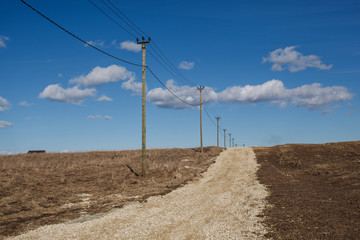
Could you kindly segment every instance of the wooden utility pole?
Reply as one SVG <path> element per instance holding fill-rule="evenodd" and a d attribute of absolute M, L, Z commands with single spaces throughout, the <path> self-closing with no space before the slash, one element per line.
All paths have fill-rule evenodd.
<path fill-rule="evenodd" d="M 220 117 L 216 117 L 217 123 L 217 147 L 219 147 L 219 121 Z"/>
<path fill-rule="evenodd" d="M 224 133 L 224 148 L 226 148 L 226 129 L 223 129 Z"/>
<path fill-rule="evenodd" d="M 142 37 L 142 41 L 140 43 L 138 38 L 137 40 L 137 44 L 141 44 L 142 48 L 142 177 L 146 177 L 147 172 L 146 151 L 146 79 L 145 81 L 146 63 L 145 58 L 146 44 L 150 44 L 150 36 L 146 42 L 144 37 Z"/>
<path fill-rule="evenodd" d="M 227 134 L 229 135 L 229 147 L 231 147 L 231 133 Z"/>
<path fill-rule="evenodd" d="M 202 90 L 204 89 L 204 85 L 203 87 L 199 86 L 197 88 L 200 92 L 200 131 L 201 147 L 201 153 L 203 153 L 203 142 L 202 127 Z"/>

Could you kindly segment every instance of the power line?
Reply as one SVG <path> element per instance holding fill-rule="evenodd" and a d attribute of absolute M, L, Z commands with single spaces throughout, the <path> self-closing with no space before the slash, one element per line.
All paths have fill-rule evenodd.
<path fill-rule="evenodd" d="M 186 84 L 189 84 L 194 86 L 197 85 L 190 81 L 177 69 L 160 49 L 157 45 L 153 40 L 152 42 L 154 46 L 153 48 L 152 44 L 149 45 L 153 52 L 157 54 L 159 58 L 163 61 L 164 65 L 161 62 L 154 54 L 150 53 L 159 64 L 168 72 L 176 78 Z M 101 0 L 113 13 L 134 31 L 141 36 L 141 32 L 142 33 L 147 36 L 149 36 L 143 31 L 135 24 L 118 8 L 109 0 L 105 0 L 109 3 L 108 5 L 104 0 Z M 129 34 L 135 38 L 137 37 L 129 31 L 117 21 L 109 15 L 91 0 L 87 0 L 95 7 L 108 18 L 124 30 Z M 118 12 L 124 17 L 122 17 L 116 12 Z M 168 66 L 169 67 L 165 67 L 164 64 Z M 137 28 L 138 30 L 134 29 Z M 110 7 L 109 4 L 111 5 Z"/>
<path fill-rule="evenodd" d="M 187 83 L 185 82 L 184 81 L 184 80 L 180 78 L 172 71 L 167 67 L 154 55 L 150 49 L 148 49 L 148 51 L 153 58 L 164 68 L 167 72 L 177 79 L 183 82 L 183 83 Z M 161 58 L 161 57 L 158 52 L 155 51 L 156 54 Z"/>
<path fill-rule="evenodd" d="M 209 119 L 214 126 L 217 126 L 217 124 L 213 121 L 208 112 L 206 108 L 206 105 L 204 105 L 204 109 Z"/>
<path fill-rule="evenodd" d="M 187 79 L 171 62 L 161 50 L 158 46 L 154 40 L 152 40 L 152 42 L 153 43 L 149 45 L 151 49 L 152 48 L 155 53 L 159 55 L 159 56 L 164 62 L 166 64 L 178 75 L 186 81 L 184 82 L 191 83 L 189 84 L 194 86 L 197 85 Z M 114 13 L 132 29 L 140 35 L 141 35 L 139 32 L 140 31 L 143 34 L 148 37 L 149 37 L 148 34 L 147 34 L 140 28 L 118 8 L 109 0 L 106 0 L 115 10 L 121 14 L 124 18 L 115 13 L 113 9 L 111 9 Z M 104 4 L 110 8 L 110 6 L 103 1 L 105 0 L 101 0 Z M 152 46 L 152 44 L 155 46 L 156 49 L 155 50 Z M 134 27 L 133 27 L 130 25 L 131 23 Z M 133 28 L 137 28 L 139 31 Z M 126 20 L 123 19 L 126 18 Z M 160 53 L 160 54 L 158 53 L 159 51 Z"/>
<path fill-rule="evenodd" d="M 23 0 L 19 0 L 23 3 L 41 16 L 56 26 L 70 35 L 80 41 L 98 51 L 108 56 L 125 63 L 132 65 L 141 67 L 142 66 L 141 64 L 137 64 L 123 59 L 121 59 L 102 50 L 94 46 L 87 42 L 82 39 L 64 28 L 49 18 L 39 11 L 34 8 Z"/>
<path fill-rule="evenodd" d="M 117 11 L 125 18 L 136 28 L 143 34 L 147 37 L 149 37 L 149 35 L 148 35 L 143 31 L 134 23 L 119 9 L 109 0 L 105 0 L 111 4 L 109 5 L 112 5 L 116 10 Z M 138 33 L 140 32 L 137 31 L 133 28 L 127 23 L 127 25 L 129 25 L 132 29 Z M 124 20 L 123 20 L 120 16 L 119 19 L 120 17 L 123 21 L 127 22 Z M 103 0 L 101 1 L 105 2 Z M 138 34 L 140 35 L 142 34 Z"/>
<path fill-rule="evenodd" d="M 195 86 L 196 84 L 193 82 L 192 82 L 185 77 L 171 62 L 161 50 L 157 45 L 155 41 L 153 41 L 154 46 L 157 48 L 160 53 L 160 54 L 164 56 L 165 60 L 164 62 L 168 62 L 166 63 L 171 66 L 178 75 L 182 77 L 185 81 L 191 85 Z"/>
<path fill-rule="evenodd" d="M 104 11 L 97 5 L 93 2 L 90 0 L 87 1 L 89 2 L 103 14 L 112 21 L 120 27 L 129 34 L 135 38 L 137 38 L 136 36 L 129 31 L 123 26 L 109 15 Z M 106 6 L 107 6 L 112 10 L 107 4 L 103 1 Z"/>
<path fill-rule="evenodd" d="M 199 106 L 196 104 L 192 104 L 188 102 L 185 101 L 179 97 L 174 93 L 159 79 L 147 65 L 146 67 L 149 71 L 157 80 L 165 89 L 169 91 L 172 95 L 185 104 L 192 106 Z"/>

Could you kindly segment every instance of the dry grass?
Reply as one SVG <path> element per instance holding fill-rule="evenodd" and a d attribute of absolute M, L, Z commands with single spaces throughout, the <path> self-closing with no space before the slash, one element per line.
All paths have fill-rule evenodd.
<path fill-rule="evenodd" d="M 25 154 L 6 156 L 0 156 L 0 239 L 8 236 L 15 235 L 42 225 L 62 222 L 85 215 L 108 211 L 113 208 L 120 207 L 130 201 L 145 201 L 149 196 L 167 193 L 197 176 L 207 168 L 213 162 L 215 157 L 221 152 L 222 148 L 210 147 L 205 149 L 205 154 L 200 154 L 198 149 L 159 149 L 147 151 L 148 165 L 148 174 L 147 178 L 138 177 L 129 170 L 128 165 L 137 173 L 141 174 L 141 150 L 98 152 L 66 153 Z"/>

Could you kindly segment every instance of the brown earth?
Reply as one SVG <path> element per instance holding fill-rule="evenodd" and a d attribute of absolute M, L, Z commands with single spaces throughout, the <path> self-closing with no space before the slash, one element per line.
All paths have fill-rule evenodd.
<path fill-rule="evenodd" d="M 254 148 L 257 159 L 261 166 L 257 174 L 261 183 L 266 185 L 270 193 L 267 200 L 271 206 L 264 211 L 266 225 L 269 232 L 266 237 L 276 239 L 360 239 L 360 142 L 345 142 L 314 145 L 310 144 L 292 144 L 263 148 Z"/>
<path fill-rule="evenodd" d="M 198 149 L 157 149 L 147 151 L 148 165 L 148 174 L 146 178 L 134 175 L 141 173 L 141 150 L 71 153 L 23 154 L 8 156 L 0 156 L 0 239 L 19 234 L 43 225 L 60 223 L 86 215 L 106 212 L 112 209 L 121 207 L 125 204 L 134 201 L 141 202 L 154 195 L 163 195 L 197 177 L 209 167 L 222 150 L 221 148 L 207 147 L 202 155 Z M 131 168 L 136 173 L 131 172 Z"/>

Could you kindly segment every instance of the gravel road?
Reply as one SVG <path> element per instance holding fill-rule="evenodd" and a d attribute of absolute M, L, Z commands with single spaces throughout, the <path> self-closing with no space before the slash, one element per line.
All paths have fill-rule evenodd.
<path fill-rule="evenodd" d="M 127 205 L 121 209 L 112 212 L 102 217 L 84 222 L 75 221 L 61 224 L 45 226 L 11 239 L 100 239 L 236 239 L 262 239 L 267 230 L 261 223 L 262 219 L 258 215 L 266 205 L 265 198 L 267 194 L 265 187 L 258 182 L 256 177 L 257 165 L 254 152 L 251 148 L 230 148 L 220 154 L 216 161 L 200 179 L 192 182 L 164 196 L 150 197 L 146 203 L 136 203 Z"/>

